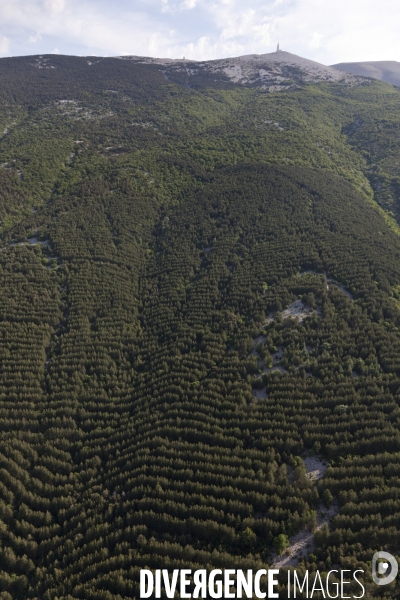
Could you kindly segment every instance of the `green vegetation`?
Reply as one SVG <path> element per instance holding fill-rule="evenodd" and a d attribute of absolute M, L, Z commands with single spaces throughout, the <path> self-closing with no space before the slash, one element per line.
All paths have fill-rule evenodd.
<path fill-rule="evenodd" d="M 288 538 L 304 529 L 315 530 L 318 510 L 339 506 L 328 527 L 315 531 L 315 551 L 301 569 L 362 568 L 369 574 L 373 552 L 385 548 L 396 555 L 400 542 L 400 239 L 395 208 L 374 195 L 377 172 L 387 174 L 392 196 L 397 199 L 396 128 L 400 127 L 400 91 L 382 83 L 346 87 L 340 84 L 307 84 L 295 90 L 271 94 L 204 77 L 193 88 L 166 80 L 159 67 L 114 59 L 85 59 L 51 56 L 52 69 L 37 69 L 34 58 L 1 59 L 0 122 L 8 130 L 0 141 L 0 216 L 2 223 L 0 262 L 0 599 L 100 600 L 138 598 L 139 568 L 263 568 L 288 547 Z M 317 483 L 307 477 L 303 457 L 316 453 L 330 465 Z M 396 583 L 377 591 L 366 575 L 367 597 L 396 597 Z M 303 310 L 301 320 L 290 316 L 294 303 Z"/>
<path fill-rule="evenodd" d="M 278 555 L 279 556 L 281 556 L 285 550 L 289 545 L 289 539 L 287 535 L 285 534 L 280 534 L 280 535 L 275 538 L 274 537 L 273 544 Z"/>

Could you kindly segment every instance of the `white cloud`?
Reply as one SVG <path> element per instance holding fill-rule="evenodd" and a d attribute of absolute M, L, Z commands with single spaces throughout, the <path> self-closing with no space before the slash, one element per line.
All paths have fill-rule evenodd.
<path fill-rule="evenodd" d="M 181 3 L 181 7 L 185 9 L 191 10 L 196 7 L 197 1 L 198 0 L 185 0 Z"/>
<path fill-rule="evenodd" d="M 201 60 L 240 54 L 272 52 L 279 40 L 283 49 L 329 64 L 347 60 L 400 60 L 400 41 L 394 16 L 398 13 L 398 0 L 383 0 L 378 4 L 373 0 L 335 0 L 335 3 L 318 0 L 247 0 L 245 4 L 239 0 L 115 0 L 112 4 L 103 0 L 15 0 L 7 2 L 0 0 L 0 54 L 8 54 L 11 48 L 16 55 L 32 53 L 32 43 L 38 52 L 49 52 L 56 44 L 62 53 L 109 55 L 130 54 L 192 58 Z"/>
<path fill-rule="evenodd" d="M 324 36 L 320 33 L 316 32 L 314 32 L 309 42 L 310 49 L 311 48 L 317 48 L 321 47 L 323 40 Z"/>
<path fill-rule="evenodd" d="M 290 49 L 294 46 L 297 52 L 329 64 L 334 62 L 358 60 L 382 60 L 387 59 L 400 60 L 400 39 L 398 35 L 396 20 L 392 17 L 398 13 L 398 2 L 394 0 L 381 0 L 380 4 L 373 0 L 335 0 L 335 4 L 318 0 L 299 0 L 284 14 L 279 16 L 277 20 L 277 31 L 283 42 L 285 49 Z"/>
<path fill-rule="evenodd" d="M 8 37 L 4 36 L 0 38 L 0 55 L 7 55 L 9 52 L 10 43 L 10 39 Z"/>
<path fill-rule="evenodd" d="M 65 0 L 43 0 L 43 6 L 45 10 L 46 11 L 50 12 L 51 15 L 55 15 L 59 14 L 64 10 L 65 6 Z"/>
<path fill-rule="evenodd" d="M 41 33 L 37 33 L 28 37 L 30 38 L 28 39 L 29 43 L 36 43 L 42 39 L 42 38 L 40 34 Z"/>
<path fill-rule="evenodd" d="M 179 2 L 169 2 L 169 0 L 161 0 L 162 12 L 165 13 L 174 13 L 185 10 L 191 10 L 195 8 L 198 3 L 197 0 L 183 0 Z"/>

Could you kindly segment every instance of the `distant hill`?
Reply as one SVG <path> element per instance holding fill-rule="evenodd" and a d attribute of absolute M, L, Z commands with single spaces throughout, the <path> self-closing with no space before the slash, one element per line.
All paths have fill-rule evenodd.
<path fill-rule="evenodd" d="M 390 83 L 397 86 L 400 86 L 400 62 L 394 61 L 371 61 L 367 62 L 357 62 L 339 63 L 331 66 L 331 67 L 357 76 L 370 77 Z"/>

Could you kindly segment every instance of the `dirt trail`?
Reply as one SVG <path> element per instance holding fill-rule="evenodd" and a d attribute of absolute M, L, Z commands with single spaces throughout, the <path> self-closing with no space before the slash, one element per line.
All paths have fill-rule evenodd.
<path fill-rule="evenodd" d="M 304 304 L 301 300 L 297 300 L 291 304 L 288 308 L 282 311 L 282 315 L 283 319 L 289 318 L 290 317 L 294 318 L 298 318 L 300 324 L 301 322 L 308 316 L 312 313 L 312 309 Z"/>
<path fill-rule="evenodd" d="M 273 561 L 274 568 L 282 568 L 292 566 L 296 566 L 301 559 L 306 557 L 315 550 L 314 539 L 314 533 L 306 529 L 304 529 L 290 539 L 290 545 L 283 555 L 279 557 L 275 554 Z M 322 504 L 317 512 L 317 524 L 316 531 L 320 529 L 332 519 L 338 512 L 339 506 L 333 502 L 328 511 Z"/>
<path fill-rule="evenodd" d="M 268 395 L 266 389 L 267 388 L 264 388 L 259 390 L 255 389 L 253 390 L 253 394 L 255 398 L 259 400 L 263 400 L 267 399 Z"/>
<path fill-rule="evenodd" d="M 351 300 L 353 300 L 353 295 L 341 284 L 333 280 L 329 280 L 331 286 L 335 287 L 341 291 Z"/>
<path fill-rule="evenodd" d="M 319 308 L 313 309 L 305 304 L 300 300 L 296 300 L 288 307 L 282 311 L 282 316 L 283 320 L 290 318 L 297 318 L 300 325 L 305 318 L 316 313 L 320 319 L 322 314 Z M 270 313 L 267 317 L 265 326 L 274 321 L 275 317 L 274 313 Z"/>
<path fill-rule="evenodd" d="M 322 462 L 318 457 L 314 456 L 307 456 L 304 460 L 307 476 L 314 481 L 322 478 L 328 466 L 326 462 Z"/>
<path fill-rule="evenodd" d="M 273 567 L 280 568 L 292 566 L 296 566 L 300 559 L 307 556 L 314 551 L 314 533 L 306 529 L 304 529 L 290 538 L 290 545 L 283 556 L 277 556 L 275 552 L 273 559 Z M 326 462 L 315 456 L 307 456 L 304 460 L 307 476 L 314 481 L 322 478 L 328 466 Z M 320 529 L 332 519 L 338 512 L 339 508 L 336 502 L 333 502 L 328 510 L 322 503 L 317 511 L 317 525 L 316 530 Z"/>
<path fill-rule="evenodd" d="M 49 241 L 47 240 L 41 241 L 36 237 L 32 237 L 28 239 L 28 242 L 11 242 L 10 245 L 12 247 L 17 246 L 30 245 L 34 245 L 49 246 Z"/>

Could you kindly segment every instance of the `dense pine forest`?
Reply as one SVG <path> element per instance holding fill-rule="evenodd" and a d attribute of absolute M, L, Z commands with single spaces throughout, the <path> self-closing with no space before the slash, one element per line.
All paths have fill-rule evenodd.
<path fill-rule="evenodd" d="M 161 66 L 132 60 L 53 56 L 0 59 L 0 495 L 0 600 L 125 600 L 138 597 L 140 568 L 267 568 L 283 558 L 296 534 L 307 532 L 313 544 L 295 558 L 296 570 L 364 569 L 365 598 L 396 598 L 400 591 L 399 583 L 380 587 L 372 583 L 371 563 L 374 552 L 385 549 L 400 558 L 400 89 L 374 80 L 323 82 L 301 81 L 274 91 L 203 73 L 191 85 L 184 73 L 169 76 Z M 324 466 L 320 476 L 307 475 L 307 459 Z"/>

